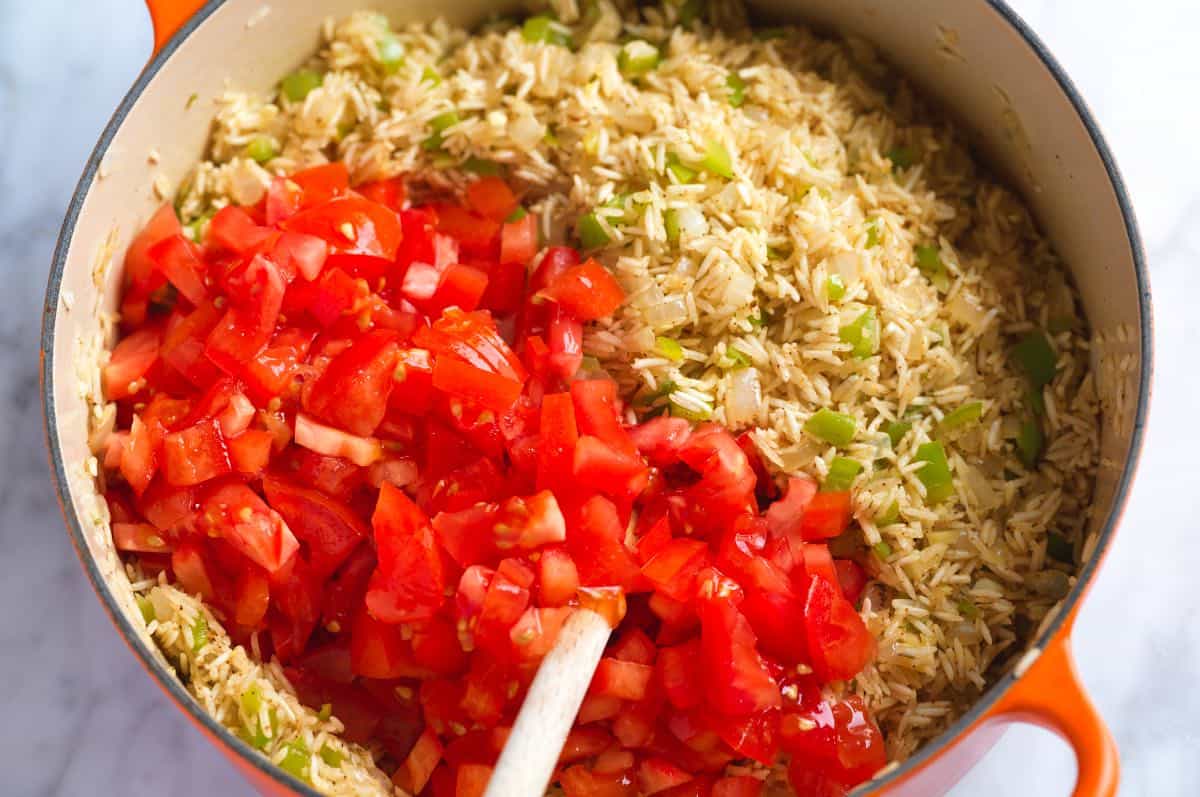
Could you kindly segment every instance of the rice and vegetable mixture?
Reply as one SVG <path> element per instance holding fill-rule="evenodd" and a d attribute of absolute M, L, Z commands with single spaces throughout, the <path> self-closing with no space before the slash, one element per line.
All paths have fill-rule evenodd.
<path fill-rule="evenodd" d="M 693 2 L 624 10 L 602 0 L 582 9 L 563 0 L 546 16 L 487 26 L 475 36 L 438 22 L 392 30 L 383 16 L 366 12 L 327 24 L 321 54 L 282 82 L 278 96 L 265 99 L 231 90 L 220 102 L 210 153 L 181 191 L 176 205 L 195 236 L 219 206 L 257 202 L 273 175 L 330 160 L 344 160 L 356 182 L 406 174 L 411 184 L 439 191 L 461 187 L 472 174 L 502 173 L 526 194 L 547 243 L 577 242 L 614 270 L 630 298 L 615 318 L 590 332 L 586 351 L 616 378 L 641 414 L 665 413 L 750 429 L 763 456 L 779 473 L 806 472 L 827 485 L 853 488 L 857 530 L 833 546 L 872 551 L 873 581 L 861 610 L 880 642 L 877 660 L 849 687 L 864 696 L 884 731 L 892 758 L 903 759 L 959 715 L 1048 616 L 1075 580 L 1098 454 L 1099 408 L 1088 364 L 1088 332 L 1061 264 L 1017 198 L 978 169 L 958 132 L 912 94 L 863 43 L 824 40 L 801 28 L 749 29 L 738 6 L 715 3 L 698 19 Z"/>

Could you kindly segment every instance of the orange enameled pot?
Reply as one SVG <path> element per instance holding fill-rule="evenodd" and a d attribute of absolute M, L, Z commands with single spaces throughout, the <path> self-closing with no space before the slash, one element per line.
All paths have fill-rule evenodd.
<path fill-rule="evenodd" d="M 875 0 L 760 0 L 750 4 L 765 20 L 802 22 L 868 38 L 907 76 L 954 111 L 995 165 L 1025 197 L 1043 229 L 1070 266 L 1096 339 L 1093 364 L 1105 414 L 1094 516 L 1080 578 L 1055 619 L 964 717 L 906 763 L 862 786 L 856 794 L 927 795 L 943 793 L 992 746 L 1008 722 L 1033 722 L 1061 734 L 1075 749 L 1079 767 L 1076 797 L 1103 797 L 1117 793 L 1119 758 L 1112 738 L 1080 684 L 1069 649 L 1072 621 L 1111 543 L 1134 474 L 1148 405 L 1151 364 L 1151 319 L 1146 267 L 1132 210 L 1112 156 L 1080 95 L 1044 46 L 1002 0 L 915 0 L 901 4 Z M 117 110 L 90 158 L 67 213 L 50 274 L 41 347 L 46 430 L 55 480 L 72 541 L 102 602 L 134 653 L 176 703 L 264 794 L 314 794 L 311 788 L 276 768 L 202 711 L 152 645 L 104 522 L 98 520 L 96 483 L 87 466 L 89 425 L 85 385 L 95 378 L 97 352 L 105 345 L 102 317 L 117 307 L 118 274 L 108 266 L 157 205 L 153 182 L 177 184 L 201 155 L 209 128 L 211 101 L 228 84 L 264 91 L 313 51 L 321 19 L 371 4 L 401 22 L 438 14 L 463 25 L 517 6 L 516 0 L 452 0 L 434 9 L 408 0 L 316 0 L 270 6 L 256 0 L 148 0 L 155 30 L 155 55 Z"/>

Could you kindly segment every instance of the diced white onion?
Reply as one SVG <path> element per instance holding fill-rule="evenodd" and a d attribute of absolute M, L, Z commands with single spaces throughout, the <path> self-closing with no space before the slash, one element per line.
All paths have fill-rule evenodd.
<path fill-rule="evenodd" d="M 763 408 L 763 398 L 757 370 L 753 368 L 743 368 L 734 371 L 729 375 L 728 386 L 724 397 L 727 423 L 734 427 L 741 427 L 755 424 L 760 418 Z"/>

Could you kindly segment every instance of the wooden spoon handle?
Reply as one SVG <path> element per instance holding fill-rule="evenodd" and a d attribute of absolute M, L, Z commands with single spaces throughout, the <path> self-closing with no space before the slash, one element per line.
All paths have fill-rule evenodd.
<path fill-rule="evenodd" d="M 544 794 L 568 734 L 580 707 L 611 632 L 606 620 L 590 609 L 577 609 L 566 622 L 554 647 L 545 657 L 532 683 L 486 789 L 484 797 L 539 797 Z"/>

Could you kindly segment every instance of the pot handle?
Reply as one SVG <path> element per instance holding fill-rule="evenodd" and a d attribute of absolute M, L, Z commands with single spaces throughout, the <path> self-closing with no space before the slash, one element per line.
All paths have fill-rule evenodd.
<path fill-rule="evenodd" d="M 154 42 L 153 53 L 157 54 L 167 42 L 204 4 L 205 0 L 146 0 L 146 4 L 150 13 L 154 35 Z"/>
<path fill-rule="evenodd" d="M 1074 748 L 1078 769 L 1074 797 L 1115 797 L 1120 779 L 1119 756 L 1115 741 L 1096 708 L 1081 684 L 1070 647 L 1070 627 L 1059 634 L 1018 679 L 996 708 L 996 715 L 1038 725 L 1054 732 L 1065 739 Z"/>

